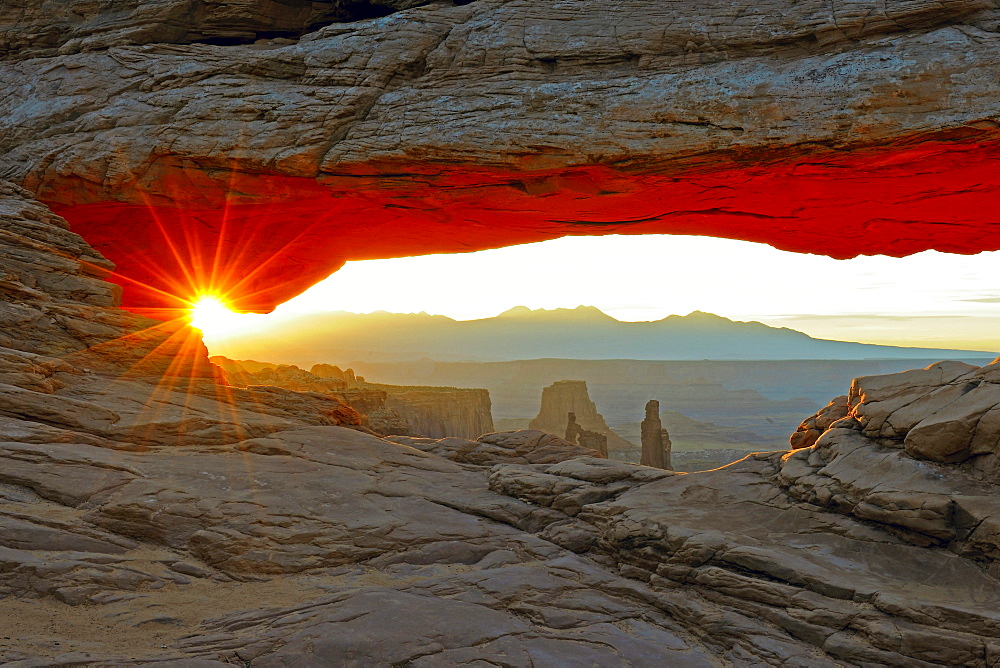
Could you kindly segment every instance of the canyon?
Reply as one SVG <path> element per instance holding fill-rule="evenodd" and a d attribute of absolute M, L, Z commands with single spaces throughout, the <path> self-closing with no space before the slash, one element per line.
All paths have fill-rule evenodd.
<path fill-rule="evenodd" d="M 810 448 L 755 454 L 718 471 L 684 474 L 603 459 L 595 452 L 539 431 L 496 433 L 475 438 L 378 437 L 366 432 L 356 411 L 324 394 L 271 387 L 227 385 L 194 331 L 144 319 L 117 308 L 120 291 L 92 274 L 106 262 L 61 220 L 15 185 L 0 187 L 3 332 L 19 332 L 0 341 L 0 560 L 0 660 L 51 665 L 177 663 L 203 666 L 343 660 L 370 664 L 455 665 L 504 657 L 510 665 L 581 662 L 605 665 L 992 665 L 1000 642 L 997 508 L 1000 386 L 997 366 L 944 361 L 922 370 L 857 378 L 850 387 L 845 417 L 805 421 L 824 431 Z"/>
<path fill-rule="evenodd" d="M 482 249 L 576 234 L 703 233 L 840 258 L 876 253 L 902 256 L 930 248 L 963 254 L 1000 249 L 994 214 L 1000 203 L 1000 10 L 993 0 L 903 0 L 887 3 L 764 0 L 755 4 L 681 1 L 377 0 L 362 2 L 157 0 L 13 2 L 0 11 L 0 441 L 0 662 L 24 665 L 354 665 L 993 666 L 1000 661 L 1000 359 L 753 362 L 540 359 L 502 362 L 366 361 L 342 368 L 220 367 L 183 317 L 196 299 L 209 293 L 244 311 L 268 312 L 351 260 Z M 740 442 L 733 428 L 781 442 L 716 470 L 684 473 L 603 458 L 600 452 L 535 428 L 479 434 L 487 400 L 500 422 L 534 416 L 542 389 L 563 378 L 587 382 L 586 411 L 653 436 L 672 412 Z M 468 397 L 470 410 L 442 417 L 428 407 L 445 394 Z M 440 429 L 468 429 L 463 437 L 390 432 Z M 671 431 L 673 465 L 680 461 L 682 437 Z"/>
<path fill-rule="evenodd" d="M 643 404 L 653 397 L 661 402 L 661 416 L 673 439 L 674 451 L 713 448 L 770 450 L 788 447 L 788 436 L 807 417 L 845 389 L 858 376 L 894 373 L 931 364 L 939 359 L 916 359 L 904 360 L 835 360 L 697 361 L 544 359 L 486 363 L 419 360 L 408 362 L 371 362 L 355 359 L 349 363 L 362 374 L 390 383 L 486 388 L 490 394 L 495 425 L 505 428 L 525 428 L 538 411 L 542 389 L 558 380 L 577 379 L 586 382 L 589 395 L 612 430 L 627 441 L 638 444 Z M 990 363 L 991 357 L 965 360 L 978 366 Z"/>

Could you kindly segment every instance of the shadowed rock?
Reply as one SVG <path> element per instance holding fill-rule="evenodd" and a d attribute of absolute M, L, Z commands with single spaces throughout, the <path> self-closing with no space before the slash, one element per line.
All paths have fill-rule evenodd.
<path fill-rule="evenodd" d="M 586 382 L 574 380 L 562 380 L 542 389 L 541 403 L 538 415 L 529 424 L 530 429 L 538 429 L 554 435 L 566 435 L 568 440 L 575 442 L 576 438 L 570 438 L 567 422 L 567 415 L 573 414 L 572 424 L 577 425 L 578 429 L 595 432 L 606 437 L 605 445 L 621 449 L 635 447 L 612 431 L 598 411 L 594 402 L 590 400 Z M 600 439 L 591 439 L 596 446 Z"/>
<path fill-rule="evenodd" d="M 355 409 L 362 417 L 362 423 L 382 435 L 412 435 L 427 438 L 474 438 L 494 431 L 489 391 L 482 389 L 388 385 L 365 382 L 364 377 L 356 377 L 352 369 L 341 371 L 338 367 L 316 364 L 309 373 L 294 365 L 273 364 L 251 361 L 237 361 L 216 355 L 212 360 L 224 368 L 230 381 L 241 386 L 270 385 L 298 391 L 323 393 Z"/>
<path fill-rule="evenodd" d="M 575 413 L 571 412 L 568 415 L 568 419 L 566 431 L 566 440 L 573 443 L 577 443 L 583 447 L 592 449 L 598 451 L 602 457 L 608 458 L 607 436 L 593 431 L 585 430 L 576 423 L 576 418 Z"/>
<path fill-rule="evenodd" d="M 640 463 L 643 465 L 661 469 L 672 470 L 670 459 L 671 443 L 667 430 L 663 428 L 659 415 L 659 401 L 651 400 L 645 405 L 645 416 L 640 426 L 641 430 L 641 445 L 642 449 Z"/>

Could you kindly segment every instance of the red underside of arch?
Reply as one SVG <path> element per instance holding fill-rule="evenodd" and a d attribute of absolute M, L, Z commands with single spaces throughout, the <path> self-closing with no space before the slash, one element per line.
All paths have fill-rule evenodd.
<path fill-rule="evenodd" d="M 442 166 L 430 163 L 363 165 L 314 179 L 271 174 L 205 170 L 179 162 L 161 161 L 148 172 L 144 183 L 112 192 L 79 179 L 48 179 L 37 189 L 40 197 L 118 267 L 111 279 L 123 285 L 125 307 L 161 315 L 206 292 L 222 294 L 240 309 L 266 312 L 337 270 L 344 261 L 484 249 L 569 235 L 666 233 L 708 235 L 768 243 L 782 249 L 844 258 L 862 254 L 905 255 L 929 249 L 963 253 L 1000 249 L 1000 225 L 994 222 L 1000 207 L 1000 144 L 983 142 L 932 141 L 859 152 L 772 158 L 754 156 L 752 165 L 718 158 L 652 173 L 593 166 L 534 171 Z"/>

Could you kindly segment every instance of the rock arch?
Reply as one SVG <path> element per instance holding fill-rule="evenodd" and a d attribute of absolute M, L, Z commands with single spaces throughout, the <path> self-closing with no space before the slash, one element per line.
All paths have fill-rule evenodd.
<path fill-rule="evenodd" d="M 7 86 L 0 92 L 2 176 L 26 186 L 119 267 L 114 279 L 125 287 L 125 305 L 133 309 L 175 307 L 204 289 L 226 293 L 238 308 L 265 312 L 336 270 L 346 260 L 488 248 L 573 234 L 652 233 L 704 234 L 764 242 L 788 250 L 846 257 L 864 253 L 907 254 L 931 248 L 962 254 L 1000 248 L 992 213 L 1000 204 L 1000 86 L 998 11 L 987 0 L 901 1 L 882 14 L 861 14 L 823 3 L 768 0 L 752 7 L 648 0 L 556 6 L 524 0 L 429 4 L 375 19 L 333 24 L 286 40 L 224 44 L 190 43 L 189 35 L 243 30 L 247 12 L 264 18 L 263 0 L 248 0 L 240 17 L 188 16 L 185 37 L 146 35 L 126 17 L 93 34 L 78 25 L 52 34 L 39 53 L 20 48 L 12 35 L 41 30 L 51 18 L 28 10 L 0 20 L 0 71 Z"/>

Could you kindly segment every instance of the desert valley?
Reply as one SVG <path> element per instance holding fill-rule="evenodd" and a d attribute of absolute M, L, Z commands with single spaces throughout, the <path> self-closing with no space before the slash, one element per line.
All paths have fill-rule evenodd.
<path fill-rule="evenodd" d="M 475 438 L 488 431 L 528 429 L 534 425 L 553 435 L 565 436 L 567 412 L 575 412 L 581 425 L 609 436 L 615 460 L 638 463 L 640 456 L 640 424 L 645 403 L 651 398 L 661 402 L 661 418 L 668 429 L 681 470 L 702 470 L 730 463 L 754 451 L 784 449 L 800 422 L 847 388 L 854 378 L 922 368 L 946 358 L 984 366 L 996 357 L 988 352 L 907 348 L 818 340 L 792 330 L 730 320 L 702 312 L 651 323 L 622 323 L 591 307 L 535 312 L 522 307 L 493 318 L 463 322 L 440 316 L 379 313 L 364 315 L 341 313 L 306 315 L 278 323 L 263 332 L 227 335 L 214 346 L 232 355 L 271 359 L 267 362 L 218 356 L 211 359 L 244 384 L 273 384 L 292 389 L 344 389 L 338 397 L 365 415 L 371 405 L 396 410 L 415 436 Z M 550 403 L 543 400 L 543 388 L 568 380 L 581 381 Z M 649 354 L 651 359 L 598 359 L 598 355 Z M 334 387 L 314 376 L 332 375 L 346 384 Z M 367 349 L 344 349 L 344 342 L 363 342 Z M 517 359 L 563 352 L 567 357 Z M 375 399 L 366 391 L 387 393 L 387 399 Z"/>

